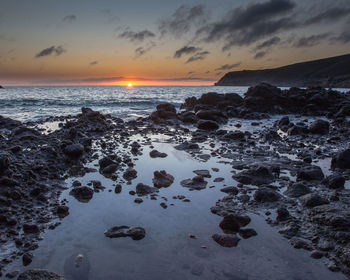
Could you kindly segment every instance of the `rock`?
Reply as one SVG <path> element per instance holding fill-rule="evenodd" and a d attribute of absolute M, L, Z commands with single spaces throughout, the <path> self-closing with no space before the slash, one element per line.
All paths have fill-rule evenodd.
<path fill-rule="evenodd" d="M 1 174 L 9 168 L 10 163 L 10 159 L 8 155 L 3 153 L 1 153 L 0 156 L 0 174 Z"/>
<path fill-rule="evenodd" d="M 274 202 L 279 200 L 280 198 L 280 194 L 277 192 L 271 189 L 263 187 L 261 187 L 254 193 L 254 197 L 255 201 L 264 203 L 265 202 Z"/>
<path fill-rule="evenodd" d="M 176 113 L 176 109 L 174 105 L 169 103 L 165 103 L 157 105 L 157 111 L 165 111 L 169 112 Z"/>
<path fill-rule="evenodd" d="M 250 217 L 233 214 L 228 214 L 230 215 L 226 215 L 220 223 L 219 225 L 222 230 L 227 231 L 233 232 L 237 232 L 241 229 L 240 228 L 245 226 L 249 224 L 251 220 Z"/>
<path fill-rule="evenodd" d="M 190 179 L 186 179 L 181 181 L 180 184 L 184 187 L 191 188 L 189 189 L 201 190 L 206 188 L 208 182 L 204 180 L 205 179 L 201 176 L 195 176 L 194 178 Z"/>
<path fill-rule="evenodd" d="M 70 195 L 73 195 L 78 201 L 83 202 L 87 202 L 91 200 L 93 196 L 94 192 L 92 189 L 86 186 L 81 186 L 83 187 L 78 187 L 74 188 L 70 191 Z"/>
<path fill-rule="evenodd" d="M 158 189 L 141 183 L 138 183 L 136 187 L 136 191 L 137 195 L 143 196 L 146 195 L 153 193 L 158 191 Z"/>
<path fill-rule="evenodd" d="M 325 135 L 329 133 L 329 129 L 330 125 L 329 122 L 322 120 L 316 120 L 309 125 L 308 129 L 310 133 L 315 134 Z"/>
<path fill-rule="evenodd" d="M 314 193 L 310 193 L 300 197 L 301 204 L 305 207 L 313 208 L 313 207 L 325 204 L 328 204 L 329 202 L 328 200 L 324 198 L 319 195 Z"/>
<path fill-rule="evenodd" d="M 23 232 L 26 234 L 36 234 L 40 233 L 40 230 L 38 226 L 34 224 L 24 224 L 23 227 Z"/>
<path fill-rule="evenodd" d="M 133 201 L 138 204 L 139 204 L 143 202 L 143 199 L 139 198 L 137 198 Z"/>
<path fill-rule="evenodd" d="M 250 228 L 246 228 L 244 229 L 240 229 L 239 232 L 240 236 L 245 239 L 247 239 L 257 235 L 257 233 L 254 229 Z"/>
<path fill-rule="evenodd" d="M 107 166 L 114 165 L 118 165 L 118 162 L 114 160 L 113 160 L 111 156 L 106 156 L 108 157 L 105 157 L 99 160 L 99 163 L 100 169 L 103 169 L 107 167 Z"/>
<path fill-rule="evenodd" d="M 153 158 L 163 158 L 167 157 L 167 154 L 166 153 L 162 153 L 156 150 L 152 150 L 150 153 L 150 157 Z"/>
<path fill-rule="evenodd" d="M 258 167 L 253 167 L 250 169 L 239 173 L 233 176 L 234 179 L 243 184 L 249 184 L 258 185 L 269 184 L 276 180 L 275 179 L 275 178 L 269 169 L 263 166 L 256 166 Z"/>
<path fill-rule="evenodd" d="M 311 193 L 311 189 L 305 185 L 301 183 L 295 183 L 291 185 L 290 185 L 284 193 L 286 195 L 293 198 L 297 198 L 306 194 Z"/>
<path fill-rule="evenodd" d="M 297 172 L 297 176 L 296 180 L 299 181 L 303 180 L 308 181 L 320 181 L 324 179 L 324 175 L 321 168 L 318 166 L 307 166 Z"/>
<path fill-rule="evenodd" d="M 118 167 L 118 164 L 111 164 L 107 166 L 102 169 L 101 172 L 103 174 L 111 174 L 117 171 Z"/>
<path fill-rule="evenodd" d="M 285 207 L 281 206 L 277 209 L 277 218 L 275 218 L 279 221 L 284 221 L 288 219 L 289 217 L 290 219 L 290 214 L 288 210 Z"/>
<path fill-rule="evenodd" d="M 167 204 L 163 202 L 159 204 L 161 205 L 160 206 L 165 209 L 169 206 L 165 205 Z"/>
<path fill-rule="evenodd" d="M 324 255 L 324 253 L 318 250 L 313 250 L 310 254 L 311 257 L 315 259 L 321 259 Z"/>
<path fill-rule="evenodd" d="M 225 141 L 244 141 L 246 136 L 244 132 L 237 130 L 235 131 L 231 131 L 222 136 L 221 139 Z"/>
<path fill-rule="evenodd" d="M 230 187 L 226 187 L 219 190 L 222 192 L 227 193 L 235 195 L 237 195 L 239 191 L 237 187 L 232 186 Z"/>
<path fill-rule="evenodd" d="M 181 144 L 174 147 L 175 149 L 180 150 L 199 150 L 199 145 L 195 143 L 191 143 L 191 142 L 186 141 Z"/>
<path fill-rule="evenodd" d="M 240 239 L 236 234 L 215 234 L 213 235 L 212 236 L 213 240 L 223 247 L 228 247 L 228 248 L 237 246 Z"/>
<path fill-rule="evenodd" d="M 104 233 L 106 237 L 113 238 L 127 237 L 131 237 L 134 240 L 140 240 L 144 238 L 146 234 L 146 232 L 144 228 L 140 227 L 119 226 L 118 226 L 116 226 L 108 230 Z"/>
<path fill-rule="evenodd" d="M 330 189 L 343 189 L 345 184 L 345 179 L 343 176 L 339 175 L 331 175 L 327 177 L 321 182 L 324 184 Z"/>
<path fill-rule="evenodd" d="M 177 118 L 175 106 L 169 103 L 163 103 L 165 104 L 161 104 L 157 105 L 157 111 L 152 113 L 150 117 L 153 121 L 157 121 L 160 119 L 173 119 Z"/>
<path fill-rule="evenodd" d="M 218 110 L 211 109 L 209 110 L 201 110 L 197 112 L 196 116 L 201 120 L 206 120 L 213 121 L 216 123 L 226 123 L 227 121 L 227 117 L 222 111 Z"/>
<path fill-rule="evenodd" d="M 219 127 L 218 123 L 214 121 L 208 120 L 200 120 L 199 122 L 198 120 L 197 127 L 198 129 L 207 130 L 217 130 Z"/>
<path fill-rule="evenodd" d="M 51 272 L 47 270 L 36 269 L 33 269 L 26 271 L 21 274 L 18 276 L 18 280 L 63 280 L 65 279 L 61 276 L 53 272 Z"/>
<path fill-rule="evenodd" d="M 187 111 L 188 112 L 182 112 L 179 117 L 184 123 L 197 123 L 199 119 L 196 115 L 195 113 Z"/>
<path fill-rule="evenodd" d="M 122 189 L 122 185 L 121 184 L 117 184 L 115 187 L 115 193 L 117 194 L 121 193 Z"/>
<path fill-rule="evenodd" d="M 342 169 L 350 169 L 350 149 L 348 149 L 341 152 L 340 152 L 332 158 L 331 164 L 331 168 L 333 169 L 337 168 Z"/>
<path fill-rule="evenodd" d="M 84 146 L 80 144 L 71 144 L 73 145 L 69 145 L 64 148 L 64 153 L 69 157 L 73 159 L 78 159 L 83 155 L 84 151 Z"/>
<path fill-rule="evenodd" d="M 23 254 L 22 258 L 22 262 L 24 266 L 26 266 L 30 264 L 31 263 L 34 256 L 32 253 L 28 252 L 27 252 Z"/>
<path fill-rule="evenodd" d="M 129 168 L 124 172 L 123 177 L 125 180 L 130 181 L 136 178 L 137 178 L 137 171 L 134 169 L 130 167 L 131 168 Z"/>
<path fill-rule="evenodd" d="M 174 181 L 174 177 L 172 175 L 165 173 L 167 172 L 163 170 L 161 171 L 155 171 L 154 174 L 153 183 L 156 188 L 160 188 L 164 187 L 165 188 L 170 186 Z"/>
<path fill-rule="evenodd" d="M 69 215 L 69 207 L 65 205 L 61 205 L 57 207 L 57 213 L 60 218 L 61 218 L 65 217 Z"/>
<path fill-rule="evenodd" d="M 211 178 L 211 176 L 209 170 L 195 170 L 193 171 L 196 175 L 201 176 L 207 178 Z"/>

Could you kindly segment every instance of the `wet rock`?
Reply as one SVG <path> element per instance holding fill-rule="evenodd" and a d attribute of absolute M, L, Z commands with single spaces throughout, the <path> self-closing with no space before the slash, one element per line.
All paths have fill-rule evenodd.
<path fill-rule="evenodd" d="M 212 110 L 201 110 L 197 112 L 196 116 L 201 120 L 206 120 L 213 121 L 216 123 L 226 123 L 227 121 L 227 117 L 222 111 L 218 110 L 210 109 Z"/>
<path fill-rule="evenodd" d="M 184 187 L 191 188 L 189 189 L 201 190 L 206 188 L 208 182 L 204 180 L 205 179 L 201 176 L 195 176 L 194 178 L 190 179 L 186 179 L 181 181 L 180 184 Z"/>
<path fill-rule="evenodd" d="M 308 166 L 306 167 L 305 167 L 301 170 L 298 171 L 297 176 L 297 181 L 305 180 L 306 181 L 320 181 L 324 179 L 324 175 L 321 168 L 318 166 Z"/>
<path fill-rule="evenodd" d="M 298 224 L 294 223 L 288 223 L 290 224 L 286 224 L 283 228 L 281 228 L 278 232 L 283 235 L 287 238 L 291 238 L 297 234 L 300 228 L 300 226 Z"/>
<path fill-rule="evenodd" d="M 24 266 L 25 266 L 29 265 L 32 261 L 34 256 L 32 253 L 28 252 L 27 252 L 23 254 L 22 258 L 22 262 Z"/>
<path fill-rule="evenodd" d="M 152 150 L 150 153 L 150 157 L 153 158 L 163 158 L 167 157 L 167 154 L 166 153 L 162 153 L 156 150 Z"/>
<path fill-rule="evenodd" d="M 69 207 L 64 205 L 61 205 L 57 207 L 57 213 L 60 218 L 61 218 L 65 217 L 69 215 Z"/>
<path fill-rule="evenodd" d="M 214 121 L 208 120 L 200 120 L 199 122 L 198 120 L 197 127 L 198 129 L 207 130 L 217 130 L 219 127 L 218 123 Z"/>
<path fill-rule="evenodd" d="M 348 149 L 341 152 L 340 152 L 332 158 L 331 167 L 333 169 L 337 168 L 342 169 L 350 169 L 350 149 Z"/>
<path fill-rule="evenodd" d="M 162 202 L 161 204 L 160 202 L 160 206 L 164 209 L 166 209 L 168 207 L 166 203 Z"/>
<path fill-rule="evenodd" d="M 10 159 L 8 155 L 3 153 L 1 153 L 0 156 L 0 174 L 1 174 L 8 169 L 8 168 L 10 164 Z"/>
<path fill-rule="evenodd" d="M 317 206 L 312 209 L 312 221 L 320 225 L 321 225 L 333 228 L 333 229 L 349 231 L 350 227 L 350 212 L 346 208 L 339 206 L 328 204 Z M 338 232 L 338 240 L 344 239 L 347 240 L 347 236 L 343 235 Z"/>
<path fill-rule="evenodd" d="M 339 175 L 331 175 L 324 179 L 322 183 L 326 185 L 329 189 L 343 189 L 344 187 L 345 182 L 345 178 L 343 176 Z"/>
<path fill-rule="evenodd" d="M 284 221 L 290 218 L 290 214 L 288 210 L 285 207 L 281 206 L 277 209 L 277 218 L 275 218 L 279 221 Z"/>
<path fill-rule="evenodd" d="M 247 239 L 257 235 L 257 233 L 254 229 L 250 228 L 246 228 L 244 229 L 240 229 L 239 232 L 240 236 L 245 239 Z"/>
<path fill-rule="evenodd" d="M 87 202 L 91 200 L 93 196 L 94 192 L 92 189 L 86 186 L 81 186 L 83 187 L 78 187 L 74 188 L 70 191 L 70 195 L 74 196 L 78 201 L 83 202 Z"/>
<path fill-rule="evenodd" d="M 213 236 L 212 234 L 212 239 L 216 242 L 223 247 L 229 247 L 227 248 L 235 247 L 237 246 L 240 239 L 236 234 L 214 234 Z"/>
<path fill-rule="evenodd" d="M 137 198 L 133 201 L 138 204 L 139 204 L 143 202 L 143 199 L 139 198 Z"/>
<path fill-rule="evenodd" d="M 129 168 L 124 172 L 123 177 L 125 180 L 130 181 L 136 178 L 137 178 L 137 172 L 136 170 L 132 168 Z"/>
<path fill-rule="evenodd" d="M 244 141 L 246 136 L 244 132 L 237 130 L 235 131 L 231 131 L 222 136 L 221 139 L 225 141 Z"/>
<path fill-rule="evenodd" d="M 158 189 L 141 183 L 138 183 L 136 187 L 136 191 L 137 195 L 143 196 L 146 195 L 153 193 L 158 191 Z"/>
<path fill-rule="evenodd" d="M 181 144 L 174 147 L 175 149 L 180 150 L 199 150 L 199 146 L 198 144 L 186 141 Z"/>
<path fill-rule="evenodd" d="M 39 227 L 37 225 L 33 224 L 24 224 L 23 227 L 23 232 L 26 234 L 38 234 L 40 231 Z"/>
<path fill-rule="evenodd" d="M 121 184 L 117 184 L 115 187 L 115 193 L 117 194 L 121 193 L 122 189 L 122 185 Z"/>
<path fill-rule="evenodd" d="M 257 167 L 253 167 L 250 169 L 239 173 L 233 176 L 234 179 L 243 184 L 248 184 L 259 185 L 268 184 L 272 183 L 275 179 L 271 171 L 267 168 L 263 166 L 259 166 Z"/>
<path fill-rule="evenodd" d="M 151 119 L 152 120 L 157 122 L 160 119 L 166 120 L 169 119 L 175 119 L 177 118 L 175 106 L 169 103 L 163 103 L 165 104 L 161 104 L 157 105 L 157 111 L 152 113 L 150 117 Z"/>
<path fill-rule="evenodd" d="M 230 187 L 226 187 L 219 190 L 222 192 L 231 194 L 236 195 L 240 192 L 239 191 L 237 187 L 232 186 Z"/>
<path fill-rule="evenodd" d="M 207 178 L 211 178 L 211 176 L 209 170 L 195 170 L 193 171 L 196 175 L 201 176 Z"/>
<path fill-rule="evenodd" d="M 199 119 L 196 115 L 195 113 L 187 111 L 188 112 L 182 112 L 179 117 L 184 123 L 197 123 Z"/>
<path fill-rule="evenodd" d="M 317 250 L 313 250 L 310 254 L 311 257 L 315 259 L 321 259 L 324 255 L 325 254 L 321 251 Z"/>
<path fill-rule="evenodd" d="M 313 208 L 314 207 L 325 204 L 328 204 L 329 202 L 328 200 L 315 193 L 311 193 L 300 197 L 301 204 L 305 207 Z"/>
<path fill-rule="evenodd" d="M 160 188 L 164 187 L 165 188 L 170 186 L 174 181 L 174 177 L 166 172 L 167 171 L 163 170 L 161 171 L 155 171 L 154 173 L 154 177 L 152 181 L 154 185 L 156 188 Z"/>
<path fill-rule="evenodd" d="M 315 134 L 325 135 L 329 133 L 329 129 L 330 125 L 329 122 L 322 120 L 316 120 L 309 125 L 308 129 L 310 133 Z"/>
<path fill-rule="evenodd" d="M 311 250 L 313 246 L 312 245 L 310 241 L 303 238 L 295 237 L 294 237 L 290 239 L 290 243 L 294 248 L 299 249 Z"/>
<path fill-rule="evenodd" d="M 117 171 L 118 167 L 118 164 L 111 164 L 107 166 L 102 169 L 101 172 L 103 174 L 111 174 Z"/>
<path fill-rule="evenodd" d="M 69 157 L 73 159 L 77 159 L 81 157 L 83 155 L 84 151 L 84 146 L 80 144 L 71 144 L 73 145 L 69 145 L 64 148 L 64 153 Z"/>
<path fill-rule="evenodd" d="M 295 183 L 291 185 L 290 185 L 284 193 L 286 195 L 293 198 L 297 198 L 306 194 L 311 193 L 311 189 L 305 185 L 301 183 Z"/>
<path fill-rule="evenodd" d="M 255 201 L 264 203 L 265 202 L 274 202 L 279 200 L 281 196 L 280 195 L 278 192 L 269 188 L 261 187 L 254 193 L 254 197 Z"/>
<path fill-rule="evenodd" d="M 246 216 L 239 215 L 233 214 L 228 214 L 230 215 L 226 215 L 220 223 L 219 225 L 222 230 L 226 231 L 235 232 L 239 232 L 240 228 L 245 226 L 249 224 L 251 220 L 250 217 Z"/>
<path fill-rule="evenodd" d="M 105 157 L 99 160 L 99 163 L 100 169 L 103 169 L 111 165 L 118 165 L 119 161 L 118 163 L 115 159 L 114 161 L 111 156 L 106 156 L 108 157 Z"/>
<path fill-rule="evenodd" d="M 174 105 L 169 103 L 165 103 L 157 105 L 157 107 L 156 107 L 158 111 L 165 111 L 169 112 L 176 113 L 176 109 Z"/>
<path fill-rule="evenodd" d="M 144 228 L 140 227 L 119 226 L 118 226 L 116 226 L 104 232 L 105 236 L 111 238 L 130 237 L 134 240 L 140 240 L 144 238 L 146 234 L 146 232 Z"/>
<path fill-rule="evenodd" d="M 63 280 L 65 279 L 61 276 L 53 272 L 46 270 L 36 269 L 32 269 L 27 271 L 26 271 L 21 274 L 18 276 L 18 280 Z"/>

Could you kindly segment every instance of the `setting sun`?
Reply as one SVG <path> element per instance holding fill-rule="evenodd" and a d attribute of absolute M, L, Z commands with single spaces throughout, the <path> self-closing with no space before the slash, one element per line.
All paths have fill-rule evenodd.
<path fill-rule="evenodd" d="M 127 86 L 130 87 L 134 86 L 133 85 L 130 81 Z"/>

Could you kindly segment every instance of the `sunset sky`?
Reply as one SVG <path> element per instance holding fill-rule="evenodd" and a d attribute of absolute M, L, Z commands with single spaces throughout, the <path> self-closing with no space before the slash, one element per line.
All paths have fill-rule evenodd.
<path fill-rule="evenodd" d="M 131 82 L 135 85 L 182 85 L 212 84 L 228 71 L 277 67 L 297 62 L 328 57 L 350 53 L 350 0 L 260 0 L 255 1 L 245 0 L 228 1 L 222 0 L 188 1 L 144 0 L 115 1 L 107 0 L 52 1 L 48 0 L 0 0 L 0 85 L 61 85 L 69 84 L 124 85 Z"/>

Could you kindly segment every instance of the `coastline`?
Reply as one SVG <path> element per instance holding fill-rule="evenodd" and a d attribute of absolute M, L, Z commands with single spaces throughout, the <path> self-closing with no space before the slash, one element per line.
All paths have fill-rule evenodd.
<path fill-rule="evenodd" d="M 100 173 L 109 178 L 122 178 L 124 185 L 135 178 L 127 176 L 137 162 L 132 156 L 141 153 L 143 148 L 138 142 L 129 140 L 136 134 L 147 135 L 162 134 L 170 136 L 169 142 L 177 149 L 184 151 L 196 159 L 206 161 L 210 158 L 224 158 L 232 168 L 235 187 L 227 190 L 225 195 L 210 210 L 223 218 L 233 214 L 237 223 L 237 217 L 252 214 L 261 215 L 296 247 L 311 251 L 311 255 L 329 258 L 328 269 L 349 274 L 346 230 L 350 226 L 346 221 L 350 212 L 348 206 L 349 189 L 337 184 L 330 184 L 336 175 L 340 182 L 349 180 L 349 167 L 337 166 L 337 154 L 347 149 L 349 114 L 347 103 L 350 99 L 345 94 L 316 88 L 306 90 L 290 89 L 286 93 L 269 85 L 263 84 L 248 90 L 244 98 L 234 94 L 217 95 L 207 94 L 198 99 L 192 98 L 185 100 L 180 114 L 172 104 L 158 105 L 156 111 L 146 118 L 125 122 L 121 119 L 85 108 L 79 116 L 52 118 L 59 123 L 56 130 L 46 134 L 19 122 L 7 119 L 0 119 L 2 135 L 0 139 L 4 152 L 1 156 L 1 183 L 2 187 L 1 202 L 2 207 L 1 229 L 8 237 L 2 240 L 2 244 L 16 244 L 17 248 L 6 258 L 9 262 L 37 248 L 41 233 L 47 229 L 53 229 L 60 224 L 56 218 L 63 218 L 69 214 L 69 205 L 59 200 L 60 192 L 69 187 L 65 183 L 69 177 L 75 177 L 99 171 L 85 165 L 98 157 L 98 151 L 103 151 L 106 157 L 115 147 L 115 141 L 105 141 L 115 135 L 125 148 L 119 159 L 110 158 L 115 166 L 112 172 L 103 171 L 100 164 Z M 242 236 L 245 227 L 240 224 L 237 230 L 219 233 L 218 243 L 224 246 L 235 237 Z M 318 162 L 335 157 L 332 171 L 325 175 L 325 169 L 314 167 Z M 239 130 L 240 119 L 251 122 L 252 132 Z M 197 189 L 197 179 L 201 182 L 207 180 L 205 176 L 187 181 L 189 189 Z M 280 119 L 266 127 L 263 121 L 277 114 Z M 205 150 L 202 145 L 221 143 L 207 156 L 210 145 Z M 330 160 L 325 160 L 326 169 L 330 169 Z M 30 210 L 34 204 L 39 207 L 40 211 Z M 297 115 L 290 118 L 281 116 L 290 114 Z M 6 260 L 2 269 L 6 270 Z M 229 123 L 234 118 L 235 124 Z"/>

